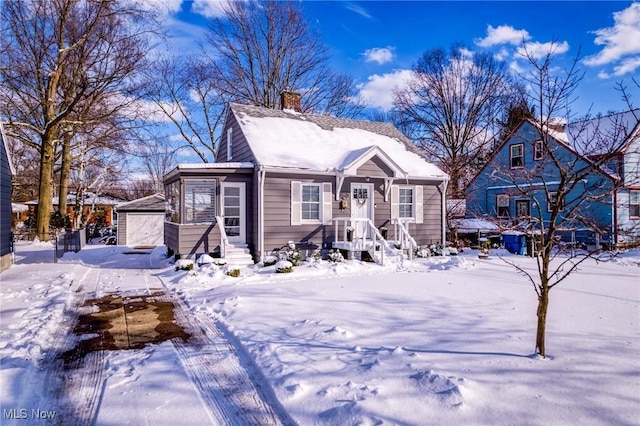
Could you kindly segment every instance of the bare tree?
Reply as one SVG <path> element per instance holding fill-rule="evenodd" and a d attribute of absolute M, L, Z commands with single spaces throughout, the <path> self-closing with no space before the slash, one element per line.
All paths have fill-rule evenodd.
<path fill-rule="evenodd" d="M 352 117 L 362 112 L 363 104 L 358 98 L 354 80 L 350 76 L 333 72 L 330 68 L 328 51 L 303 15 L 299 3 L 269 0 L 254 2 L 227 2 L 225 15 L 210 21 L 210 29 L 200 55 L 188 58 L 172 57 L 159 62 L 158 69 L 150 76 L 153 81 L 149 95 L 172 121 L 186 144 L 206 163 L 214 158 L 227 102 L 236 102 L 271 108 L 279 107 L 281 93 L 287 90 L 301 92 L 303 111 L 347 117 Z"/>
<path fill-rule="evenodd" d="M 482 160 L 490 149 L 497 131 L 498 119 L 505 115 L 511 103 L 514 92 L 506 65 L 496 60 L 489 53 L 474 53 L 457 44 L 452 46 L 448 52 L 440 48 L 426 51 L 414 66 L 413 75 L 406 88 L 396 90 L 394 94 L 394 106 L 406 123 L 402 126 L 409 132 L 408 136 L 425 149 L 427 155 L 449 174 L 450 180 L 448 190 L 453 198 L 460 198 L 474 171 L 479 169 Z"/>
<path fill-rule="evenodd" d="M 132 2 L 103 0 L 76 1 L 72 0 L 20 0 L 2 3 L 2 56 L 0 68 L 0 77 L 3 86 L 1 108 L 8 121 L 7 127 L 12 136 L 37 148 L 40 152 L 39 201 L 37 220 L 38 238 L 48 240 L 50 210 L 52 205 L 54 168 L 59 148 L 64 137 L 75 130 L 70 125 L 84 125 L 76 121 L 84 119 L 76 114 L 89 104 L 87 100 L 100 97 L 113 103 L 131 96 L 132 74 L 137 67 L 142 65 L 147 48 L 144 25 L 149 15 L 134 8 Z"/>
<path fill-rule="evenodd" d="M 480 215 L 503 216 L 498 222 L 503 227 L 514 226 L 527 232 L 531 245 L 528 250 L 535 255 L 537 267 L 533 272 L 507 257 L 502 258 L 529 279 L 538 299 L 537 316 L 536 353 L 546 357 L 546 329 L 551 290 L 576 271 L 582 262 L 599 254 L 600 247 L 580 250 L 569 244 L 570 250 L 562 250 L 567 242 L 571 243 L 576 230 L 591 230 L 596 241 L 602 236 L 608 236 L 610 244 L 614 244 L 617 231 L 612 223 L 611 213 L 616 202 L 616 196 L 624 185 L 629 185 L 628 178 L 638 183 L 638 167 L 625 177 L 620 175 L 620 158 L 624 150 L 629 147 L 629 136 L 638 125 L 640 114 L 632 110 L 626 113 L 574 119 L 571 106 L 583 72 L 578 68 L 579 54 L 568 69 L 561 70 L 553 66 L 554 49 L 541 58 L 522 48 L 528 64 L 527 71 L 519 76 L 527 83 L 530 105 L 535 105 L 535 118 L 525 120 L 514 134 L 508 140 L 509 146 L 497 153 L 469 189 L 468 194 L 480 193 L 484 199 L 482 203 L 467 197 L 467 208 Z M 504 219 L 508 214 L 513 220 Z"/>

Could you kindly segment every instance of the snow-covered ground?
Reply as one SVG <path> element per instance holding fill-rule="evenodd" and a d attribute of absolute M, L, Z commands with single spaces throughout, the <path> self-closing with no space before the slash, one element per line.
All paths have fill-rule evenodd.
<path fill-rule="evenodd" d="M 534 357 L 536 296 L 530 283 L 492 252 L 492 258 L 481 261 L 471 249 L 456 256 L 434 257 L 383 266 L 350 261 L 343 263 L 303 263 L 288 274 L 274 274 L 274 267 L 243 269 L 240 278 L 225 276 L 224 267 L 203 264 L 190 272 L 176 271 L 160 247 L 147 254 L 123 254 L 131 249 L 109 246 L 87 246 L 78 254 L 68 253 L 57 263 L 50 263 L 47 244 L 18 245 L 15 265 L 0 275 L 0 402 L 3 424 L 45 424 L 36 417 L 56 411 L 50 423 L 80 424 L 83 414 L 91 413 L 97 424 L 239 424 L 227 406 L 218 407 L 205 380 L 226 372 L 214 363 L 204 368 L 200 357 L 208 346 L 196 348 L 166 342 L 137 350 L 111 351 L 100 355 L 92 378 L 61 379 L 61 372 L 51 368 L 59 351 L 73 343 L 73 313 L 82 298 L 116 292 L 134 294 L 164 289 L 183 309 L 177 320 L 199 325 L 210 338 L 222 339 L 241 367 L 225 364 L 231 373 L 248 375 L 271 410 L 281 415 L 271 423 L 346 425 L 355 424 L 555 424 L 640 424 L 640 251 L 629 251 L 607 261 L 587 261 L 565 282 L 552 290 L 547 335 L 547 359 Z M 536 268 L 533 259 L 503 254 L 526 268 Z M 81 411 L 69 418 L 69 406 Z M 242 410 L 246 401 L 241 399 L 234 408 Z"/>

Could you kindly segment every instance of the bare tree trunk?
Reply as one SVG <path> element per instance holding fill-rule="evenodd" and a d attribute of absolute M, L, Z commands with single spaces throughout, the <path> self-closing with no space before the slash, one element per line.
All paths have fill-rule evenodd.
<path fill-rule="evenodd" d="M 69 179 L 72 159 L 71 152 L 71 146 L 72 132 L 66 131 L 63 138 L 62 161 L 60 177 L 59 203 L 58 208 L 63 216 L 67 214 L 67 201 L 69 185 Z"/>
<path fill-rule="evenodd" d="M 36 219 L 37 235 L 40 241 L 49 241 L 49 232 L 50 218 L 52 206 L 52 186 L 53 170 L 55 158 L 55 145 L 53 140 L 53 136 L 49 131 L 42 137 L 40 177 L 39 182 L 39 192 L 38 211 Z"/>
<path fill-rule="evenodd" d="M 545 357 L 545 346 L 546 324 L 547 314 L 549 302 L 549 294 L 548 289 L 544 289 L 538 298 L 537 318 L 538 318 L 537 324 L 536 341 L 536 351 L 540 356 Z"/>

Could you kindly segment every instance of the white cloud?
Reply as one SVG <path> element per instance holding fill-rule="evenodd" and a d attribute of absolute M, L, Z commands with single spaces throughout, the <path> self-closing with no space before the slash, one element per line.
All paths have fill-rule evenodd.
<path fill-rule="evenodd" d="M 349 3 L 344 7 L 347 9 L 359 15 L 368 19 L 371 19 L 372 17 L 367 11 L 367 10 L 360 6 L 355 5 L 350 3 Z"/>
<path fill-rule="evenodd" d="M 517 45 L 531 38 L 527 30 L 519 30 L 507 25 L 501 25 L 495 28 L 488 24 L 487 31 L 487 36 L 484 38 L 474 40 L 475 44 L 482 47 L 491 47 L 497 45 L 506 44 Z"/>
<path fill-rule="evenodd" d="M 164 15 L 174 14 L 181 10 L 181 5 L 183 0 L 129 0 L 134 4 L 146 10 L 151 10 L 159 12 Z"/>
<path fill-rule="evenodd" d="M 235 1 L 249 1 L 247 0 L 193 0 L 191 7 L 191 11 L 193 12 L 209 18 L 222 17 L 226 14 L 226 10 L 229 4 Z"/>
<path fill-rule="evenodd" d="M 394 57 L 394 47 L 385 47 L 383 48 L 376 48 L 368 49 L 362 54 L 365 58 L 366 62 L 375 62 L 380 65 L 390 62 Z"/>
<path fill-rule="evenodd" d="M 494 54 L 494 58 L 499 61 L 505 61 L 509 58 L 510 54 L 510 51 L 503 47 L 499 51 Z"/>
<path fill-rule="evenodd" d="M 569 50 L 569 46 L 568 42 L 564 41 L 559 43 L 557 42 L 547 42 L 543 43 L 537 42 L 530 42 L 526 43 L 523 47 L 518 48 L 517 53 L 522 56 L 530 56 L 535 59 L 540 59 L 544 57 L 549 54 L 557 55 L 565 53 Z"/>
<path fill-rule="evenodd" d="M 614 67 L 614 71 L 613 75 L 617 77 L 632 73 L 633 73 L 640 68 L 640 56 L 629 58 L 624 60 L 618 65 Z"/>
<path fill-rule="evenodd" d="M 584 64 L 593 66 L 610 64 L 619 60 L 626 56 L 635 55 L 640 55 L 640 2 L 634 2 L 628 8 L 613 14 L 614 18 L 614 26 L 593 31 L 596 36 L 594 43 L 600 46 L 604 46 L 602 50 L 596 54 L 585 58 Z M 638 56 L 630 59 L 630 62 L 637 62 Z M 621 69 L 626 68 L 623 64 L 616 67 Z M 631 73 L 638 66 L 629 68 Z"/>
<path fill-rule="evenodd" d="M 377 107 L 387 111 L 393 107 L 393 90 L 404 88 L 413 75 L 412 70 L 397 70 L 390 73 L 386 73 L 381 75 L 377 74 L 369 76 L 367 82 L 358 85 L 359 93 L 363 100 L 371 107 Z"/>

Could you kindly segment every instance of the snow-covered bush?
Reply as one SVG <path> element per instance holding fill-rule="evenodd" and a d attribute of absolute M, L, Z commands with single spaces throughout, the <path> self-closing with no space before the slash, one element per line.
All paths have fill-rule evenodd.
<path fill-rule="evenodd" d="M 291 262 L 286 260 L 282 260 L 278 262 L 277 262 L 275 266 L 275 272 L 278 273 L 288 273 L 293 272 L 293 266 Z"/>
<path fill-rule="evenodd" d="M 315 263 L 319 263 L 322 259 L 322 255 L 321 250 L 315 249 L 317 250 L 314 250 L 311 256 L 311 258 Z"/>
<path fill-rule="evenodd" d="M 278 259 L 276 256 L 268 255 L 270 256 L 265 256 L 263 262 L 263 266 L 266 267 L 275 265 L 277 263 Z"/>
<path fill-rule="evenodd" d="M 229 267 L 225 272 L 227 276 L 235 277 L 239 277 L 241 272 L 239 267 Z"/>
<path fill-rule="evenodd" d="M 415 256 L 419 258 L 423 258 L 430 257 L 432 254 L 429 248 L 425 247 L 417 246 L 415 253 Z"/>
<path fill-rule="evenodd" d="M 302 258 L 301 251 L 296 248 L 292 248 L 294 249 L 289 249 L 286 260 L 292 263 L 293 266 L 298 266 L 298 265 Z"/>
<path fill-rule="evenodd" d="M 175 269 L 176 271 L 181 270 L 189 271 L 193 269 L 194 267 L 194 263 L 192 260 L 188 259 L 180 259 L 175 262 Z"/>
<path fill-rule="evenodd" d="M 335 263 L 344 261 L 344 258 L 341 252 L 337 249 L 332 249 L 331 251 L 330 249 L 328 256 L 328 260 Z"/>
<path fill-rule="evenodd" d="M 215 259 L 211 256 L 209 254 L 205 254 L 201 256 L 200 256 L 197 261 L 198 265 L 202 265 L 215 263 Z"/>

